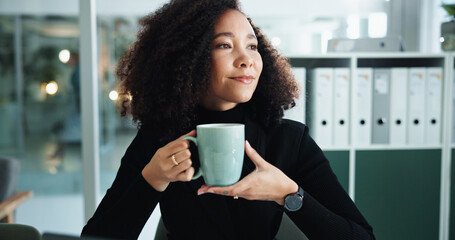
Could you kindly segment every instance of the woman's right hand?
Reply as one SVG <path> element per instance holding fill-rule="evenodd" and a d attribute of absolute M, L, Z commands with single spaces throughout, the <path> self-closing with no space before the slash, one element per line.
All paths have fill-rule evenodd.
<path fill-rule="evenodd" d="M 142 174 L 145 180 L 156 190 L 161 192 L 166 189 L 170 182 L 181 181 L 190 181 L 193 175 L 195 170 L 192 166 L 191 155 L 189 148 L 190 145 L 188 140 L 182 140 L 183 137 L 188 136 L 196 136 L 196 130 L 192 130 L 192 131 L 167 144 L 163 147 L 157 150 L 152 158 L 142 171 Z"/>

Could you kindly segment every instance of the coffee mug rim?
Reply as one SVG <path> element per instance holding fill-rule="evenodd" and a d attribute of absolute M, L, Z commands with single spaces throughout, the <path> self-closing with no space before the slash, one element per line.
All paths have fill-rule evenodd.
<path fill-rule="evenodd" d="M 236 123 L 213 123 L 209 124 L 203 124 L 197 125 L 197 128 L 221 128 L 236 127 L 240 127 L 244 126 L 244 124 Z"/>

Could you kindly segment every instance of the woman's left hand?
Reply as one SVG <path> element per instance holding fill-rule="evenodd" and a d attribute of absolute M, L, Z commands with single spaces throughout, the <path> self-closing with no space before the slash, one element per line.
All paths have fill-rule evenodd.
<path fill-rule="evenodd" d="M 298 192 L 298 185 L 280 170 L 263 159 L 251 146 L 248 141 L 245 141 L 245 151 L 248 156 L 256 166 L 256 169 L 240 181 L 233 185 L 226 187 L 211 187 L 204 184 L 198 191 L 198 195 L 206 193 L 214 193 L 216 194 L 241 197 L 250 200 L 263 200 L 274 201 L 280 205 L 284 205 L 284 199 L 287 194 Z"/>

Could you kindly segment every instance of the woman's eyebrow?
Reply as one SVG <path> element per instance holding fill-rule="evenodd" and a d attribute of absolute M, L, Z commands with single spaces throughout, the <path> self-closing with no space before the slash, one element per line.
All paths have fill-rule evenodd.
<path fill-rule="evenodd" d="M 231 32 L 222 32 L 217 34 L 212 38 L 215 39 L 219 37 L 225 36 L 226 37 L 235 37 L 235 35 Z"/>
<path fill-rule="evenodd" d="M 235 37 L 235 34 L 231 32 L 222 32 L 217 34 L 212 38 L 215 39 L 222 36 L 234 38 L 232 37 Z M 253 34 L 249 34 L 248 33 L 247 38 L 252 39 L 257 39 L 255 35 Z"/>
<path fill-rule="evenodd" d="M 257 39 L 256 35 L 254 34 L 249 34 L 248 33 L 247 38 L 252 39 Z"/>

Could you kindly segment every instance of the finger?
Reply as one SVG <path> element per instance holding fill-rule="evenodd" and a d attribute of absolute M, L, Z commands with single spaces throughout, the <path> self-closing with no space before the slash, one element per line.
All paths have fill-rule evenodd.
<path fill-rule="evenodd" d="M 188 168 L 187 170 L 180 173 L 176 176 L 176 178 L 178 181 L 182 181 L 187 182 L 192 180 L 192 176 L 194 175 L 195 169 L 192 167 Z"/>
<path fill-rule="evenodd" d="M 257 152 L 250 144 L 246 139 L 245 144 L 245 151 L 248 156 L 256 166 L 256 167 L 261 168 L 267 166 L 267 163 Z"/>
<path fill-rule="evenodd" d="M 248 176 L 233 185 L 225 187 L 209 187 L 205 189 L 200 190 L 205 192 L 219 194 L 221 195 L 232 196 L 236 195 L 241 196 L 243 192 L 249 188 L 251 180 Z"/>
<path fill-rule="evenodd" d="M 189 148 L 190 144 L 188 140 L 184 140 L 182 141 L 181 139 L 186 136 L 195 136 L 196 134 L 196 130 L 193 130 L 188 133 L 179 137 L 179 138 L 169 143 L 164 147 L 163 148 L 163 155 L 164 153 L 166 157 L 169 157 L 176 153 Z"/>
<path fill-rule="evenodd" d="M 203 185 L 198 189 L 197 194 L 199 195 L 207 193 L 207 191 L 210 187 L 209 186 L 204 184 L 205 185 Z"/>
<path fill-rule="evenodd" d="M 228 196 L 232 196 L 236 194 L 234 193 L 233 188 L 234 190 L 233 186 L 223 187 L 212 187 L 208 186 L 207 188 L 203 189 L 201 189 L 201 193 L 210 193 L 222 195 Z"/>
<path fill-rule="evenodd" d="M 173 155 L 177 164 L 179 164 L 184 161 L 188 159 L 190 159 L 191 155 L 191 151 L 188 149 L 184 149 L 186 150 L 183 150 L 174 154 Z M 175 165 L 173 161 L 172 160 L 172 155 L 171 157 L 171 163 Z"/>
<path fill-rule="evenodd" d="M 191 159 L 187 159 L 179 164 L 180 165 L 176 165 L 171 169 L 170 170 L 170 175 L 175 177 L 179 175 L 181 173 L 187 170 L 191 167 L 192 167 L 192 163 Z"/>
<path fill-rule="evenodd" d="M 178 138 L 177 140 L 179 140 L 186 136 L 190 136 L 195 137 L 196 135 L 196 130 L 194 129 L 192 130 L 186 134 L 183 135 Z"/>
<path fill-rule="evenodd" d="M 228 195 L 232 190 L 233 184 L 232 186 L 224 187 L 213 187 L 203 184 L 198 190 L 198 195 L 204 194 L 207 193 L 211 193 L 223 195 Z"/>

